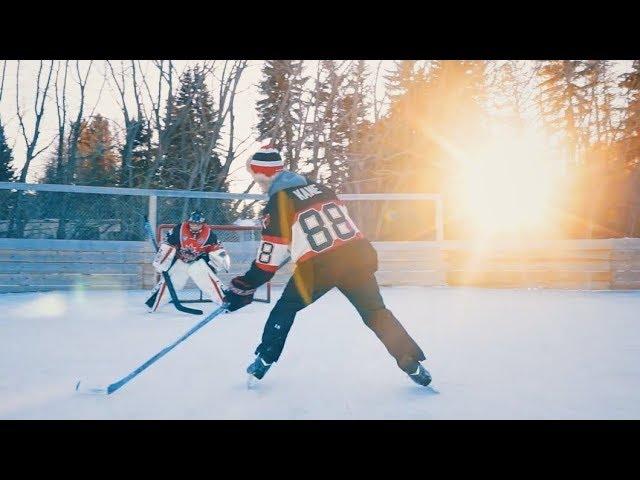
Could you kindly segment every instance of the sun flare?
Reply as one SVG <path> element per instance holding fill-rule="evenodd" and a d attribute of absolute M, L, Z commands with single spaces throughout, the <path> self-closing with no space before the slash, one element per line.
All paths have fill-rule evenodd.
<path fill-rule="evenodd" d="M 482 236 L 491 236 L 497 234 L 542 232 L 550 227 L 553 210 L 554 195 L 560 178 L 558 165 L 559 161 L 549 154 L 541 140 L 534 137 L 522 138 L 514 138 L 505 133 L 495 137 L 474 153 L 464 158 L 455 184 L 456 195 L 465 219 L 474 230 Z"/>

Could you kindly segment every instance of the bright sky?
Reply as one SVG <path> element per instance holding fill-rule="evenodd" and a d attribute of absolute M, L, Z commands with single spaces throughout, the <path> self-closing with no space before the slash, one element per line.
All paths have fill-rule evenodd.
<path fill-rule="evenodd" d="M 260 80 L 263 60 L 249 61 L 239 85 L 235 108 L 237 142 L 250 137 L 247 154 L 260 145 L 252 140 L 258 136 L 255 127 L 257 122 L 256 103 L 259 97 L 257 87 Z M 105 61 L 93 61 L 92 69 L 86 91 L 85 116 L 99 113 L 121 126 L 123 122 L 118 93 L 114 86 L 109 82 L 110 76 Z M 16 77 L 17 61 L 8 61 L 3 96 L 0 102 L 0 115 L 14 153 L 14 164 L 19 170 L 24 163 L 26 149 L 16 114 Z M 21 61 L 20 65 L 19 100 L 21 108 L 24 112 L 27 135 L 31 137 L 33 130 L 35 84 L 39 65 L 39 61 Z M 37 148 L 41 149 L 53 141 L 57 132 L 57 119 L 52 85 L 47 101 L 45 114 L 41 127 L 41 134 Z M 243 159 L 238 159 L 231 169 L 232 191 L 240 191 L 250 182 L 243 167 Z M 79 94 L 76 82 L 75 61 L 70 63 L 69 91 L 68 98 L 70 115 L 74 115 L 78 104 Z M 41 172 L 49 151 L 36 158 L 31 165 L 28 181 L 35 181 Z M 376 90 L 378 99 L 384 94 L 383 76 L 393 65 L 393 61 L 383 61 Z M 142 67 L 152 86 L 157 83 L 157 70 L 151 61 L 142 61 Z M 203 61 L 187 60 L 173 61 L 178 73 Z M 615 61 L 617 74 L 629 68 L 630 61 Z M 313 70 L 318 66 L 318 61 L 306 61 L 308 73 L 313 79 Z M 379 61 L 368 61 L 372 80 L 373 80 Z M 81 75 L 88 69 L 89 61 L 80 61 Z M 132 98 L 129 109 L 134 109 Z M 216 86 L 211 84 L 212 91 L 216 91 Z M 217 65 L 221 66 L 223 61 L 218 61 Z M 119 62 L 114 62 L 114 66 L 119 66 Z"/>
<path fill-rule="evenodd" d="M 234 110 L 236 117 L 235 127 L 237 142 L 250 137 L 248 152 L 260 145 L 252 140 L 257 137 L 256 125 L 258 120 L 255 106 L 259 98 L 257 87 L 260 80 L 263 60 L 249 61 L 240 82 Z M 85 116 L 98 113 L 122 127 L 123 123 L 119 94 L 112 82 L 107 64 L 99 59 L 93 63 L 86 91 Z M 20 170 L 24 164 L 26 148 L 16 113 L 16 79 L 17 61 L 8 61 L 3 96 L 0 102 L 0 115 L 14 155 L 14 165 Z M 40 61 L 20 61 L 19 102 L 24 113 L 27 133 L 30 140 L 33 130 L 35 85 Z M 51 84 L 38 143 L 38 150 L 53 141 L 57 133 L 57 118 L 52 76 Z M 75 60 L 70 65 L 68 77 L 68 94 L 69 110 L 74 116 L 80 99 L 75 68 Z M 243 167 L 243 161 L 238 159 L 232 167 L 232 191 L 240 191 L 248 185 L 249 180 Z M 28 181 L 35 181 L 42 170 L 49 151 L 43 153 L 34 160 L 29 170 Z M 148 77 L 150 85 L 157 85 L 157 70 L 151 61 L 142 61 L 144 72 Z M 203 60 L 176 60 L 174 64 L 178 74 Z M 80 61 L 80 71 L 83 76 L 89 65 L 89 61 Z M 318 61 L 304 62 L 310 70 L 317 66 Z M 373 77 L 378 61 L 371 61 L 370 69 Z M 388 68 L 392 66 L 393 61 L 385 61 L 382 68 Z M 132 97 L 128 108 L 135 110 Z M 115 61 L 114 67 L 119 69 L 119 61 Z M 382 69 L 379 84 L 382 85 Z M 210 84 L 214 93 L 216 87 Z M 217 61 L 221 67 L 223 61 Z M 103 81 L 106 74 L 107 82 Z"/>

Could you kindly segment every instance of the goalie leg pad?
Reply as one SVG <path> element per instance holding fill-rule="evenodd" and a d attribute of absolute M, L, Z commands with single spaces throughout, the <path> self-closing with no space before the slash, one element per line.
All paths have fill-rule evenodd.
<path fill-rule="evenodd" d="M 171 268 L 174 258 L 176 254 L 176 250 L 173 246 L 163 243 L 159 245 L 159 248 L 155 256 L 152 264 L 158 273 L 162 272 L 167 271 Z"/>
<path fill-rule="evenodd" d="M 147 300 L 147 304 L 151 309 L 152 312 L 157 311 L 159 307 L 167 303 L 171 300 L 169 292 L 164 280 L 162 277 L 152 292 L 151 297 Z M 181 261 L 177 260 L 168 272 L 167 272 L 176 291 L 182 289 L 185 285 L 188 279 L 188 264 Z"/>
<path fill-rule="evenodd" d="M 165 280 L 161 279 L 155 286 L 151 292 L 150 296 L 149 297 L 145 302 L 146 305 L 151 309 L 153 308 L 157 298 L 159 294 L 159 292 Z"/>
<path fill-rule="evenodd" d="M 224 286 L 211 267 L 203 260 L 199 260 L 189 265 L 189 269 L 188 274 L 204 295 L 215 303 L 222 304 L 224 300 Z"/>

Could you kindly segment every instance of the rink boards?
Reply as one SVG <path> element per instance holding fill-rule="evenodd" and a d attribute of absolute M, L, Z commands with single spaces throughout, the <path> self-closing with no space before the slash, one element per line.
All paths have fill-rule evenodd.
<path fill-rule="evenodd" d="M 525 243 L 505 242 L 482 245 L 465 242 L 374 242 L 379 257 L 378 281 L 383 285 L 462 286 L 521 288 L 620 289 L 640 289 L 640 239 L 603 239 L 599 240 L 569 240 Z M 93 289 L 132 289 L 151 288 L 155 280 L 155 275 L 150 263 L 153 254 L 147 242 L 6 239 L 0 239 L 0 293 L 86 288 Z M 223 282 L 245 271 L 258 242 L 240 242 L 225 245 L 233 259 L 242 259 L 233 263 L 231 272 L 221 275 Z M 288 280 L 293 267 L 289 264 L 276 274 L 273 284 L 282 284 Z"/>

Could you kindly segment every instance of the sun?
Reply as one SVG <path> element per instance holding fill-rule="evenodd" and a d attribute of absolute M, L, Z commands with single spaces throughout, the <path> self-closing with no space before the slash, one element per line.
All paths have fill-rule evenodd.
<path fill-rule="evenodd" d="M 481 147 L 459 160 L 454 186 L 455 194 L 455 201 L 459 203 L 461 214 L 474 233 L 481 236 L 489 236 L 511 234 L 543 233 L 551 228 L 554 206 L 554 197 L 560 178 L 560 163 L 550 152 L 543 139 L 534 137 L 514 136 L 505 131 L 495 135 Z"/>

